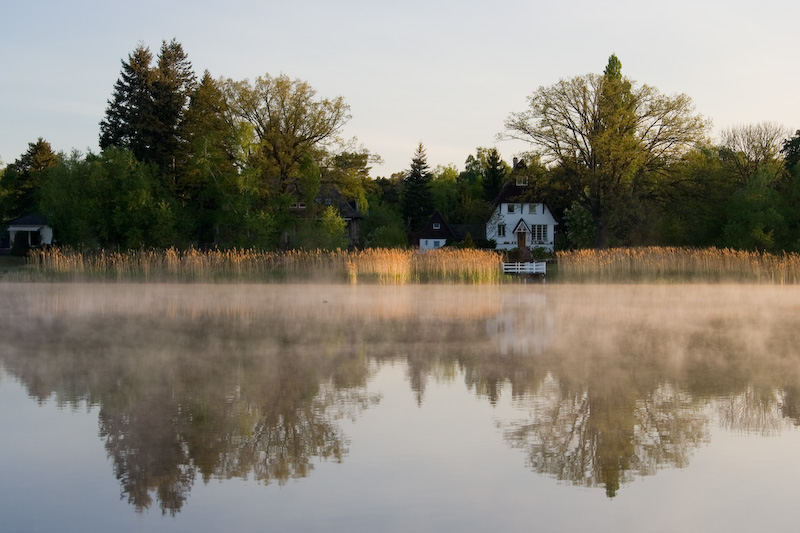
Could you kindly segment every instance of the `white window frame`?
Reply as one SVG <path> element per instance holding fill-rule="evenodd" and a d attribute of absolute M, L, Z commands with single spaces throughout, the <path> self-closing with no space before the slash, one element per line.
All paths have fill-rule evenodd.
<path fill-rule="evenodd" d="M 497 236 L 500 237 L 505 237 L 506 235 L 506 225 L 504 224 L 498 224 L 497 229 Z"/>
<path fill-rule="evenodd" d="M 511 204 L 507 204 L 507 213 L 514 213 L 515 211 L 515 204 L 509 203 Z"/>
<path fill-rule="evenodd" d="M 434 221 L 433 225 L 433 229 L 436 230 L 440 229 L 441 227 L 440 223 L 435 223 Z"/>

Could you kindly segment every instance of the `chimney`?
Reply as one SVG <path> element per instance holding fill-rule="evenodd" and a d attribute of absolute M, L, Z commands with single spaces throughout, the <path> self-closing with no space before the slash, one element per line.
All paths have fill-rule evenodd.
<path fill-rule="evenodd" d="M 513 157 L 513 163 L 512 170 L 517 168 L 518 163 L 518 159 L 517 157 Z"/>

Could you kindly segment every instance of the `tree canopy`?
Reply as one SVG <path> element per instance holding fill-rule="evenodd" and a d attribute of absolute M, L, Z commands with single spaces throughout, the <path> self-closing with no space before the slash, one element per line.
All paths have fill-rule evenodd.
<path fill-rule="evenodd" d="M 603 75 L 589 74 L 560 81 L 549 87 L 541 87 L 530 96 L 528 109 L 511 114 L 506 121 L 506 135 L 532 144 L 543 156 L 545 163 L 562 167 L 578 203 L 586 208 L 592 216 L 597 229 L 596 244 L 602 247 L 608 244 L 608 231 L 620 209 L 625 206 L 649 172 L 658 171 L 677 160 L 704 136 L 708 122 L 695 113 L 691 100 L 685 95 L 666 96 L 651 86 L 636 84 L 622 75 L 620 60 L 612 54 Z"/>

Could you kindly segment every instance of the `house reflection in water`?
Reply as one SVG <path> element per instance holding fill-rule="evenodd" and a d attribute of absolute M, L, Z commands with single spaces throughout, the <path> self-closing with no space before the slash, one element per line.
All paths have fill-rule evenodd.
<path fill-rule="evenodd" d="M 500 300 L 501 311 L 494 316 L 486 319 L 486 333 L 498 348 L 500 355 L 507 355 L 512 353 L 534 355 L 543 353 L 549 345 L 553 336 L 554 324 L 554 317 L 547 305 L 547 294 L 542 292 L 520 291 L 521 292 L 502 293 Z"/>

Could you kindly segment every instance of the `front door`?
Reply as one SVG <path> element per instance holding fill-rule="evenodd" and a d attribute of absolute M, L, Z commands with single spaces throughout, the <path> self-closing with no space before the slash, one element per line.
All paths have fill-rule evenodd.
<path fill-rule="evenodd" d="M 522 231 L 518 232 L 517 233 L 517 248 L 521 249 L 526 247 L 526 233 Z"/>

